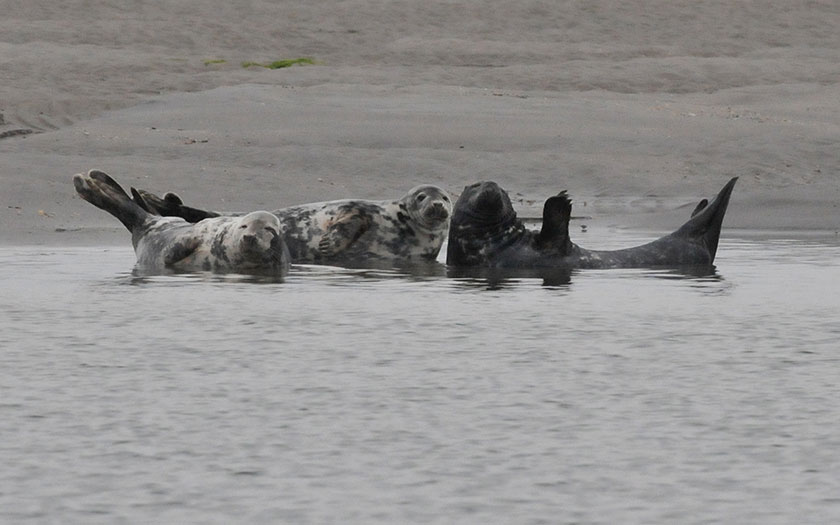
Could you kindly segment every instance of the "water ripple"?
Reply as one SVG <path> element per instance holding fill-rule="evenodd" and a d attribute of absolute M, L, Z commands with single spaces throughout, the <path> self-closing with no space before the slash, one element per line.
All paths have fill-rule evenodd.
<path fill-rule="evenodd" d="M 0 434 L 0 521 L 135 522 L 545 522 L 797 522 L 802 515 L 824 523 L 840 517 L 837 390 L 838 299 L 835 292 L 840 252 L 837 242 L 754 239 L 723 241 L 713 273 L 688 269 L 551 272 L 450 272 L 445 267 L 356 269 L 296 265 L 282 282 L 245 276 L 201 274 L 137 275 L 129 248 L 0 248 Z"/>

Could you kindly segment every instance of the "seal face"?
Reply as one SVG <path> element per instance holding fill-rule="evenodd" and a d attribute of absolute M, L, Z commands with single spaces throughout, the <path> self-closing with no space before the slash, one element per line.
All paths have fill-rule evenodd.
<path fill-rule="evenodd" d="M 458 266 L 489 266 L 496 253 L 500 253 L 528 235 L 526 228 L 518 218 L 507 193 L 493 181 L 475 183 L 466 187 L 456 203 L 450 229 L 446 264 Z"/>
<path fill-rule="evenodd" d="M 272 212 L 280 219 L 284 239 L 294 263 L 303 263 L 355 265 L 374 261 L 384 261 L 395 264 L 435 260 L 446 237 L 452 208 L 451 200 L 443 189 L 430 185 L 416 186 L 397 201 L 377 201 L 353 199 L 312 203 L 279 209 Z M 162 215 L 181 217 L 191 222 L 210 217 L 221 217 L 220 213 L 189 207 L 176 195 L 168 193 L 162 198 L 143 190 L 133 190 L 135 202 L 150 212 Z"/>
<path fill-rule="evenodd" d="M 447 264 L 454 267 L 543 268 L 600 268 L 711 265 L 715 257 L 722 223 L 737 176 L 725 186 L 711 203 L 704 199 L 693 212 L 691 219 L 676 231 L 653 242 L 632 248 L 610 251 L 586 250 L 573 243 L 568 235 L 572 205 L 565 191 L 548 199 L 544 205 L 542 229 L 538 232 L 528 230 L 517 217 L 507 193 L 494 182 L 481 182 L 466 187 L 455 205 L 451 223 L 447 253 Z"/>
<path fill-rule="evenodd" d="M 98 170 L 92 170 L 86 173 L 73 176 L 74 187 L 83 199 L 110 213 L 120 220 L 131 233 L 139 268 L 150 271 L 169 269 L 188 271 L 241 272 L 283 274 L 289 269 L 290 259 L 287 248 L 280 233 L 281 222 L 274 214 L 260 210 L 240 217 L 226 217 L 210 218 L 193 224 L 179 218 L 153 215 L 138 206 L 110 176 Z"/>

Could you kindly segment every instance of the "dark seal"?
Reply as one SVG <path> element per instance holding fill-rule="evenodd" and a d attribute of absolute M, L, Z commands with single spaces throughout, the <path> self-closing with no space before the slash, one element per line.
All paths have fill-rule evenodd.
<path fill-rule="evenodd" d="M 305 204 L 279 209 L 272 212 L 280 218 L 285 242 L 295 263 L 355 265 L 373 262 L 406 263 L 434 261 L 437 257 L 447 234 L 452 205 L 448 194 L 441 188 L 429 184 L 413 188 L 397 201 L 378 201 L 351 199 Z M 133 190 L 135 201 L 150 212 L 166 216 L 175 216 L 194 222 L 210 217 L 229 215 L 187 206 L 176 194 L 168 193 L 162 198 L 144 190 Z"/>
<path fill-rule="evenodd" d="M 673 233 L 644 245 L 626 249 L 610 251 L 586 250 L 572 242 L 568 233 L 572 206 L 565 191 L 545 201 L 541 231 L 533 231 L 526 228 L 515 212 L 507 193 L 494 182 L 482 182 L 467 186 L 456 203 L 451 221 L 447 253 L 447 264 L 454 267 L 515 268 L 618 268 L 711 265 L 715 258 L 722 223 L 737 177 L 730 180 L 711 203 L 704 199 L 693 212 L 691 219 Z"/>
<path fill-rule="evenodd" d="M 131 233 L 139 269 L 150 271 L 171 270 L 284 274 L 291 264 L 288 250 L 280 233 L 280 221 L 274 214 L 260 210 L 240 217 L 223 217 L 207 219 L 194 224 L 179 218 L 153 215 L 137 205 L 109 175 L 97 170 L 92 170 L 85 174 L 78 174 L 73 177 L 74 187 L 83 199 L 115 216 Z"/>

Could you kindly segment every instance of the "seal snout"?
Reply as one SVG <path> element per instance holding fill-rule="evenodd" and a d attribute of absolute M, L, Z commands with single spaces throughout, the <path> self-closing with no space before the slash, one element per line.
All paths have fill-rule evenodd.
<path fill-rule="evenodd" d="M 498 209 L 502 207 L 503 201 L 501 188 L 495 182 L 488 182 L 481 185 L 475 198 L 476 207 L 483 209 Z"/>
<path fill-rule="evenodd" d="M 256 228 L 242 235 L 243 242 L 253 246 L 260 245 L 271 246 L 280 235 L 276 228 L 270 226 L 266 226 L 262 228 Z"/>
<path fill-rule="evenodd" d="M 444 220 L 448 218 L 450 214 L 449 210 L 445 203 L 441 201 L 436 201 L 427 208 L 426 213 L 427 217 L 434 219 L 440 220 Z"/>

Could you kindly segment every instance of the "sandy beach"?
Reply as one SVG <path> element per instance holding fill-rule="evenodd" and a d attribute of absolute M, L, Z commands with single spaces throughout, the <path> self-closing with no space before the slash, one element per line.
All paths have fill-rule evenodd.
<path fill-rule="evenodd" d="M 0 2 L 4 15 L 0 20 L 0 196 L 0 244 L 95 244 L 128 242 L 118 221 L 75 196 L 71 175 L 98 167 L 124 184 L 157 192 L 178 191 L 192 204 L 226 210 L 272 209 L 298 203 L 349 197 L 380 199 L 396 197 L 418 183 L 435 183 L 456 195 L 466 183 L 493 179 L 509 190 L 523 216 L 537 216 L 544 198 L 564 189 L 574 197 L 575 212 L 594 224 L 667 231 L 679 225 L 699 199 L 715 194 L 731 176 L 740 176 L 723 229 L 756 229 L 784 232 L 840 230 L 840 68 L 840 6 L 835 2 L 788 2 L 596 1 L 555 3 L 530 0 L 508 4 L 489 2 L 261 2 L 257 1 L 136 3 L 129 7 L 114 1 L 37 2 Z M 302 58 L 314 63 L 274 69 L 253 65 Z"/>

